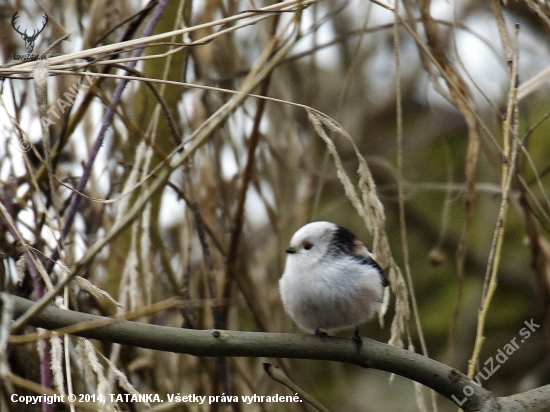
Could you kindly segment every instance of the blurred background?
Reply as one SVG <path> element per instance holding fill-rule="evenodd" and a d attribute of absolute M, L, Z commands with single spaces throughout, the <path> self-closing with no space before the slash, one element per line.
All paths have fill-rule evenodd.
<path fill-rule="evenodd" d="M 107 316 L 132 310 L 176 296 L 186 301 L 185 307 L 152 313 L 138 320 L 177 327 L 301 333 L 283 311 L 277 283 L 285 263 L 285 249 L 293 233 L 307 221 L 328 220 L 351 229 L 370 249 L 377 236 L 350 202 L 326 144 L 314 128 L 305 107 L 316 109 L 334 120 L 352 138 L 348 140 L 338 128 L 324 126 L 358 194 L 362 193 L 354 144 L 372 174 L 385 215 L 386 252 L 402 272 L 411 315 L 392 337 L 390 327 L 396 315 L 394 289 L 382 327 L 376 320 L 361 328 L 362 336 L 401 343 L 466 373 L 475 343 L 478 316 L 492 263 L 498 262 L 495 293 L 486 307 L 485 339 L 475 372 L 483 371 L 485 361 L 516 338 L 519 348 L 481 385 L 503 397 L 550 383 L 549 323 L 550 281 L 550 154 L 549 43 L 550 15 L 547 3 L 522 0 L 511 2 L 453 0 L 382 2 L 326 0 L 288 3 L 287 9 L 270 1 L 170 0 L 154 28 L 155 34 L 188 27 L 189 31 L 147 45 L 131 76 L 173 81 L 168 84 L 131 80 L 117 102 L 115 90 L 135 48 L 116 48 L 121 41 L 139 38 L 155 11 L 156 1 L 43 1 L 19 0 L 0 3 L 0 128 L 0 200 L 19 231 L 20 238 L 2 215 L 0 289 L 36 300 L 47 286 L 25 263 L 25 241 L 56 283 L 63 272 L 61 263 L 70 268 L 123 217 L 157 175 L 154 168 L 193 146 L 193 133 L 209 124 L 211 117 L 256 70 L 263 68 L 270 45 L 292 47 L 262 79 L 252 93 L 272 99 L 248 96 L 169 177 L 130 226 L 108 243 L 65 295 L 64 305 L 73 309 Z M 234 358 L 223 361 L 101 343 L 72 337 L 64 341 L 74 393 L 124 393 L 130 390 L 115 378 L 115 366 L 139 393 L 180 394 L 294 395 L 263 372 L 261 359 Z M 297 384 L 331 410 L 356 411 L 458 410 L 452 402 L 415 387 L 412 382 L 386 372 L 321 361 L 275 360 Z M 30 344 L 11 348 L 6 361 L 12 373 L 61 391 L 68 376 L 45 379 L 49 348 Z M 39 112 L 31 65 L 20 60 L 28 54 L 17 27 L 29 34 L 43 25 L 45 12 L 49 21 L 37 38 L 32 55 L 52 57 L 69 56 L 66 62 L 50 65 L 45 115 Z M 100 135 L 103 139 L 72 223 L 66 224 L 77 185 Z M 236 411 L 313 410 L 300 404 L 232 405 Z M 164 404 L 162 410 L 186 411 L 223 410 L 224 405 Z M 513 168 L 506 212 L 499 216 L 508 167 Z M 505 229 L 501 252 L 492 244 L 498 223 Z M 102 136 L 104 117 L 115 100 L 115 115 Z M 539 327 L 526 338 L 520 331 L 531 318 Z M 118 404 L 122 410 L 146 410 L 145 404 Z M 57 249 L 61 259 L 52 270 L 49 260 Z M 44 145 L 42 125 L 47 129 L 51 141 Z M 4 406 L 13 408 L 4 385 Z M 416 303 L 420 325 L 414 320 L 412 303 Z M 274 4 L 273 14 L 256 10 Z M 97 77 L 103 72 L 120 78 Z"/>

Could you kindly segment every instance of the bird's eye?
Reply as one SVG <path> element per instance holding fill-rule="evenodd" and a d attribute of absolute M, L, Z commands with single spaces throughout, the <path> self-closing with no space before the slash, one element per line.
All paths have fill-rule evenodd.
<path fill-rule="evenodd" d="M 305 242 L 303 246 L 305 250 L 310 250 L 313 246 L 313 244 L 309 242 Z"/>

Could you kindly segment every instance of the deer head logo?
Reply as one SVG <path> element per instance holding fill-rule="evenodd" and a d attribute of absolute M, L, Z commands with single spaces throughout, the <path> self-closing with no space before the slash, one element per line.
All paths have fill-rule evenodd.
<path fill-rule="evenodd" d="M 48 15 L 44 13 L 44 21 L 41 29 L 37 30 L 33 30 L 32 36 L 27 34 L 27 28 L 23 33 L 19 29 L 20 25 L 16 27 L 16 21 L 18 17 L 18 11 L 13 15 L 12 22 L 12 26 L 16 32 L 20 34 L 22 38 L 25 42 L 26 51 L 30 54 L 33 50 L 35 45 L 35 41 L 39 34 L 43 31 L 49 20 Z"/>

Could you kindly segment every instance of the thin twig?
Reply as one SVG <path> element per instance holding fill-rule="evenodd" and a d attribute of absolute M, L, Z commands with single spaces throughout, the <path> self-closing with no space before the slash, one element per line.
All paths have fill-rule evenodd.
<path fill-rule="evenodd" d="M 485 337 L 484 334 L 485 322 L 492 299 L 497 286 L 497 277 L 506 223 L 505 221 L 509 203 L 509 192 L 515 169 L 519 143 L 517 132 L 518 123 L 517 108 L 517 63 L 518 57 L 516 49 L 512 63 L 510 77 L 510 90 L 506 118 L 503 125 L 503 150 L 505 154 L 502 160 L 502 173 L 501 177 L 502 193 L 501 203 L 494 233 L 482 296 L 481 307 L 478 313 L 478 321 L 473 352 L 468 367 L 468 375 L 471 380 L 474 376 Z M 518 29 L 516 29 L 514 43 L 517 48 Z"/>
<path fill-rule="evenodd" d="M 153 35 L 147 34 L 140 38 L 103 46 L 59 56 L 49 59 L 49 62 L 51 66 L 79 59 L 93 58 L 99 54 L 106 54 L 115 53 L 130 47 L 144 47 L 149 44 L 174 36 L 178 36 L 212 27 L 224 25 L 240 20 L 255 17 L 261 12 L 272 13 L 285 12 L 296 12 L 296 7 L 303 9 L 318 1 L 319 0 L 288 0 L 280 3 L 276 3 L 253 11 L 241 13 L 236 15 L 194 26 Z M 0 74 L 20 71 L 22 69 L 33 69 L 37 62 L 24 62 L 9 68 L 9 71 L 0 68 Z M 269 14 L 264 16 L 268 18 Z"/>
<path fill-rule="evenodd" d="M 400 46 L 398 26 L 398 21 L 396 17 L 393 31 L 394 53 L 394 58 L 396 71 L 395 80 L 396 102 L 397 168 L 397 173 L 399 220 L 401 243 L 405 272 L 411 305 L 413 314 L 422 352 L 426 356 L 428 356 L 428 351 L 419 314 L 418 307 L 410 265 L 405 209 L 403 169 L 403 118 L 402 107 Z M 420 410 L 425 409 L 424 400 L 420 391 L 418 391 L 416 399 Z M 432 408 L 433 411 L 438 411 L 435 397 L 435 393 L 431 390 Z M 399 10 L 397 2 L 393 13 L 398 16 Z"/>
<path fill-rule="evenodd" d="M 286 375 L 282 369 L 276 366 L 269 363 L 263 363 L 264 370 L 269 377 L 277 382 L 282 384 L 301 396 L 304 400 L 310 404 L 316 409 L 322 412 L 331 412 L 317 401 L 310 395 L 297 385 Z"/>

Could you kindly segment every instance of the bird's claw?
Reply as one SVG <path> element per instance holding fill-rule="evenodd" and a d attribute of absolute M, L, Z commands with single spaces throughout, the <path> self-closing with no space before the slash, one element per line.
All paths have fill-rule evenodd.
<path fill-rule="evenodd" d="M 328 334 L 320 329 L 321 328 L 316 328 L 315 333 L 315 335 L 319 336 L 323 338 L 328 337 Z"/>
<path fill-rule="evenodd" d="M 360 335 L 358 326 L 356 326 L 354 330 L 354 335 L 353 333 L 352 339 L 355 344 L 356 348 L 358 352 L 361 350 L 362 344 L 362 340 Z"/>

